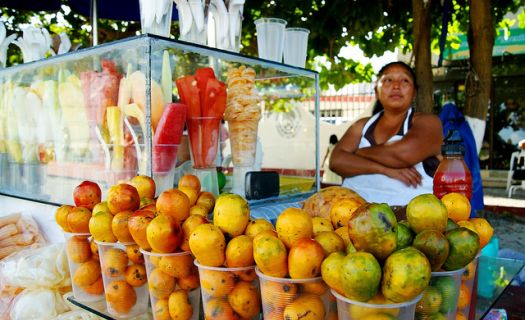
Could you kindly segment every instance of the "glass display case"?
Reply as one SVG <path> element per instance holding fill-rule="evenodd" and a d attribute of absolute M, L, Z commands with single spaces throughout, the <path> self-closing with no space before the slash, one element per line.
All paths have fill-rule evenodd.
<path fill-rule="evenodd" d="M 319 189 L 319 78 L 316 72 L 206 47 L 149 35 L 143 35 L 0 70 L 0 193 L 11 196 L 52 203 L 71 203 L 73 188 L 85 179 L 97 182 L 105 193 L 111 185 L 139 174 L 153 175 L 161 190 L 173 186 L 177 151 L 181 138 L 167 139 L 158 138 L 175 127 L 182 130 L 184 124 L 168 113 L 174 111 L 167 104 L 181 100 L 177 87 L 177 80 L 188 75 L 197 75 L 202 68 L 212 68 L 217 80 L 228 87 L 227 76 L 231 68 L 250 67 L 255 71 L 255 85 L 262 113 L 258 125 L 257 159 L 251 170 L 273 170 L 280 174 L 281 196 L 295 196 Z M 214 163 L 229 172 L 236 170 L 230 159 L 228 140 L 216 147 L 218 155 Z M 211 139 L 220 132 L 203 128 L 202 134 Z M 168 127 L 161 118 L 176 119 Z M 316 107 L 312 113 L 308 107 L 314 100 Z"/>

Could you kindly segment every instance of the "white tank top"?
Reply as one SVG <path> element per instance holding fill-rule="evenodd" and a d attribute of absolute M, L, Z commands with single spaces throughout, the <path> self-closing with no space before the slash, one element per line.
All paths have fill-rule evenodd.
<path fill-rule="evenodd" d="M 359 193 L 367 202 L 386 203 L 391 206 L 396 205 L 407 205 L 410 200 L 416 196 L 421 194 L 433 192 L 433 179 L 425 172 L 422 161 L 414 166 L 417 171 L 422 175 L 422 185 L 415 188 L 406 185 L 402 182 L 391 178 L 381 174 L 367 174 L 344 178 L 343 185 Z M 358 149 L 372 146 L 371 142 L 365 137 L 367 131 L 381 116 L 382 112 L 374 115 L 368 120 L 363 128 Z M 393 142 L 402 139 L 408 130 L 413 108 L 410 108 L 405 119 L 401 130 L 395 135 L 390 138 L 387 142 Z"/>

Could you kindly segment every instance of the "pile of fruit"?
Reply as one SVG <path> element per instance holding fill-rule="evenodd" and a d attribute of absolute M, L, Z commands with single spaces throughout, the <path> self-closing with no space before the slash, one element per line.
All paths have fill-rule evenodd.
<path fill-rule="evenodd" d="M 149 290 L 153 301 L 152 305 L 159 319 L 165 319 L 167 315 L 173 318 L 190 319 L 193 313 L 192 307 L 188 302 L 188 292 L 199 287 L 198 273 L 189 251 L 189 228 L 197 223 L 207 223 L 207 217 L 213 208 L 215 201 L 214 196 L 208 192 L 200 192 L 200 182 L 195 176 L 187 175 L 180 179 L 178 189 L 172 189 L 162 192 L 158 198 L 154 199 L 156 188 L 154 180 L 146 176 L 136 176 L 126 183 L 116 184 L 109 189 L 106 201 L 102 201 L 100 189 L 95 183 L 87 181 L 79 185 L 74 192 L 75 207 L 64 205 L 56 211 L 56 222 L 67 232 L 83 233 L 83 241 L 87 242 L 91 259 L 72 272 L 73 282 L 86 292 L 105 293 L 108 309 L 119 315 L 128 315 L 136 310 L 141 299 L 146 300 L 144 313 L 147 307 L 147 295 Z M 179 257 L 157 256 L 148 260 L 151 270 L 146 270 L 143 252 L 160 254 L 187 252 Z M 77 259 L 80 246 L 69 245 L 68 256 Z M 90 234 L 91 242 L 86 241 Z M 100 248 L 100 264 L 98 261 Z"/>

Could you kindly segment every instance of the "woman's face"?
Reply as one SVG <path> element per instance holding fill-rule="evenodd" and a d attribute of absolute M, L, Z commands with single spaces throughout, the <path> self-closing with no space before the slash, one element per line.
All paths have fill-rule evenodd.
<path fill-rule="evenodd" d="M 378 99 L 386 110 L 407 110 L 411 105 L 416 93 L 414 82 L 410 73 L 406 68 L 400 65 L 396 65 L 394 64 L 386 69 L 378 80 L 376 90 L 377 99 Z"/>

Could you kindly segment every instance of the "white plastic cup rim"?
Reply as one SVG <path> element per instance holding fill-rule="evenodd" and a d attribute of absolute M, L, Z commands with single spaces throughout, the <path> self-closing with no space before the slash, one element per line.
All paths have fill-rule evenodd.
<path fill-rule="evenodd" d="M 301 279 L 282 278 L 276 277 L 271 276 L 263 274 L 257 266 L 255 270 L 258 277 L 264 280 L 269 281 L 284 283 L 299 283 L 297 284 L 306 283 L 317 282 L 322 281 L 322 277 L 307 278 Z"/>
<path fill-rule="evenodd" d="M 125 245 L 124 246 L 134 245 L 137 243 L 133 242 L 104 242 L 96 240 L 93 241 L 98 245 L 107 246 Z"/>
<path fill-rule="evenodd" d="M 292 28 L 287 28 L 286 27 L 285 32 L 303 32 L 309 34 L 310 32 L 311 31 L 305 28 L 291 27 Z"/>
<path fill-rule="evenodd" d="M 466 267 L 464 267 L 459 269 L 451 271 L 441 271 L 433 272 L 431 273 L 432 277 L 437 276 L 455 276 L 458 274 L 463 274 L 464 270 L 465 272 Z"/>
<path fill-rule="evenodd" d="M 285 25 L 287 24 L 287 21 L 283 19 L 275 18 L 260 18 L 254 21 L 254 22 L 256 25 L 262 23 L 277 23 Z"/>
<path fill-rule="evenodd" d="M 225 267 L 214 267 L 202 265 L 201 265 L 195 258 L 194 263 L 199 269 L 211 270 L 215 271 L 228 272 L 246 271 L 248 270 L 256 268 L 254 267 L 256 266 L 240 267 L 231 268 Z"/>
<path fill-rule="evenodd" d="M 345 297 L 335 291 L 335 290 L 331 289 L 331 292 L 337 299 L 349 304 L 357 305 L 362 307 L 378 309 L 376 308 L 400 308 L 407 307 L 413 305 L 414 305 L 419 301 L 420 301 L 423 295 L 424 294 L 421 294 L 409 301 L 400 303 L 384 304 L 374 304 L 363 302 L 352 300 Z"/>
<path fill-rule="evenodd" d="M 169 256 L 180 256 L 189 255 L 192 253 L 190 252 L 184 252 L 166 253 L 156 253 L 145 250 L 141 248 L 140 247 L 140 252 L 145 255 L 150 256 L 162 257 Z"/>

